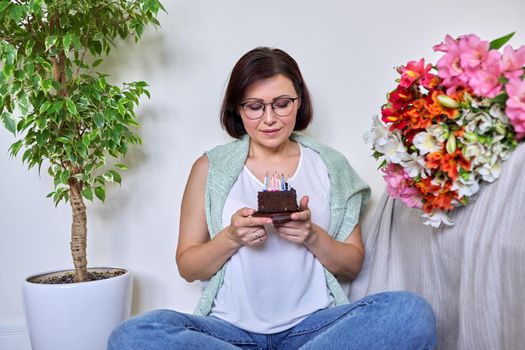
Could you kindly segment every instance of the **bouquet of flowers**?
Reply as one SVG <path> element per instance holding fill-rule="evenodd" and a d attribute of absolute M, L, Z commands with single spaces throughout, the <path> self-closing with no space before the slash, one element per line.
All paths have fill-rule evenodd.
<path fill-rule="evenodd" d="M 397 87 L 387 95 L 387 102 L 381 107 L 381 120 L 375 115 L 372 129 L 364 138 L 373 144 L 374 157 L 381 161 L 380 168 L 384 175 L 388 193 L 411 207 L 422 209 L 425 223 L 437 227 L 442 223 L 453 225 L 448 213 L 456 207 L 468 204 L 478 190 L 481 181 L 493 182 L 499 177 L 502 164 L 525 136 L 525 45 L 516 50 L 507 45 L 501 50 L 514 33 L 490 42 L 485 41 L 473 34 L 460 36 L 457 40 L 447 35 L 443 43 L 434 46 L 434 50 L 444 53 L 434 66 L 423 59 L 412 61 L 396 69 L 400 75 Z"/>

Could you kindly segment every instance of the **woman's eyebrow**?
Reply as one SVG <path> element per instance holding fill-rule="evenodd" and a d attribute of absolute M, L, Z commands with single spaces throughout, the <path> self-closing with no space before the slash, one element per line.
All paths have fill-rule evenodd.
<path fill-rule="evenodd" d="M 243 100 L 244 101 L 251 101 L 264 102 L 264 99 L 262 99 L 254 97 L 249 97 Z M 279 100 L 277 99 L 284 98 L 288 98 L 292 95 L 287 94 L 283 94 L 273 98 L 272 101 Z"/>

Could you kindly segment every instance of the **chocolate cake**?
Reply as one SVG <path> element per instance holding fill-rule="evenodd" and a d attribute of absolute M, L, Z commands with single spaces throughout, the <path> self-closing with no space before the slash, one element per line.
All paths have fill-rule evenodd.
<path fill-rule="evenodd" d="M 258 192 L 258 213 L 263 214 L 272 214 L 292 212 L 298 211 L 299 208 L 297 204 L 296 193 L 295 189 L 291 188 L 293 189 L 282 191 L 262 191 Z"/>
<path fill-rule="evenodd" d="M 264 181 L 264 186 L 263 190 L 258 192 L 258 209 L 254 216 L 262 216 L 271 217 L 274 223 L 283 223 L 291 220 L 289 215 L 294 212 L 299 211 L 299 207 L 297 203 L 297 197 L 295 189 L 290 187 L 288 181 L 285 180 L 284 175 L 279 175 L 276 173 L 270 177 L 267 174 Z"/>

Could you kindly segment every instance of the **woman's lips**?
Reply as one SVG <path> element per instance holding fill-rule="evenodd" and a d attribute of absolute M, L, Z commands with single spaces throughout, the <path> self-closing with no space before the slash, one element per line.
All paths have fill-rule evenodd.
<path fill-rule="evenodd" d="M 279 129 L 265 129 L 267 130 L 262 130 L 260 131 L 264 133 L 264 134 L 268 136 L 272 136 L 276 134 L 281 130 Z"/>

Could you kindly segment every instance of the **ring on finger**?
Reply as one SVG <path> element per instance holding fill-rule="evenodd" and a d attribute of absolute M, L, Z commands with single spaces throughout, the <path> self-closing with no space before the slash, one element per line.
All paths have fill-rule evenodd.
<path fill-rule="evenodd" d="M 254 232 L 254 234 L 257 240 L 258 239 L 260 238 L 260 237 L 258 233 L 259 232 Z"/>

